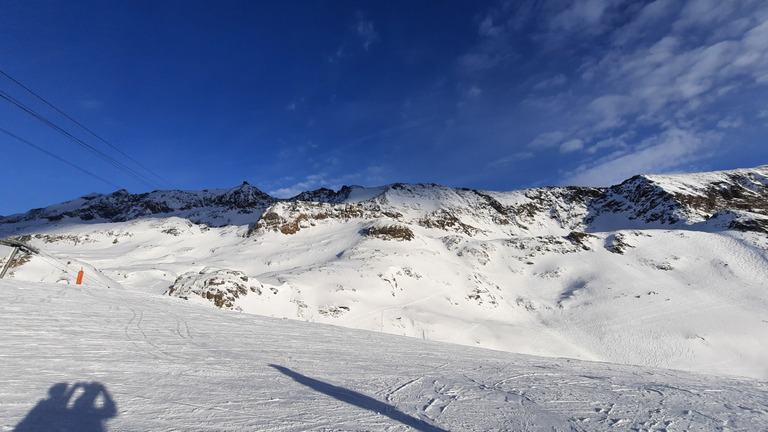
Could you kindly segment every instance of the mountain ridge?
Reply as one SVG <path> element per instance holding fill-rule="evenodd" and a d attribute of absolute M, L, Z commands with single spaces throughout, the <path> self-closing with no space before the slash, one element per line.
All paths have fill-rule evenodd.
<path fill-rule="evenodd" d="M 664 226 L 694 225 L 715 217 L 732 217 L 729 227 L 733 229 L 753 229 L 763 232 L 767 229 L 768 206 L 765 197 L 768 186 L 768 164 L 754 168 L 687 174 L 661 175 L 637 175 L 617 185 L 601 188 L 571 186 L 535 188 L 504 192 L 474 190 L 430 184 L 410 184 L 396 183 L 379 187 L 344 186 L 338 192 L 325 188 L 300 193 L 293 197 L 284 199 L 273 197 L 246 182 L 234 188 L 196 191 L 170 190 L 133 194 L 123 189 L 110 194 L 90 194 L 73 200 L 20 214 L 0 217 L 0 227 L 44 219 L 54 223 L 66 219 L 77 219 L 81 221 L 122 222 L 143 217 L 184 217 L 195 223 L 217 226 L 246 224 L 256 226 L 270 207 L 282 203 L 310 202 L 333 205 L 342 204 L 357 204 L 366 201 L 386 208 L 387 196 L 394 199 L 417 196 L 414 191 L 419 190 L 425 200 L 433 199 L 426 191 L 433 190 L 440 196 L 453 195 L 464 201 L 473 201 L 472 195 L 479 197 L 473 205 L 497 210 L 496 223 L 524 225 L 523 220 L 548 212 L 552 218 L 574 224 L 567 213 L 577 207 L 587 207 L 582 223 L 585 231 L 598 230 L 603 215 L 625 213 L 628 221 L 639 220 Z M 363 196 L 356 198 L 351 195 L 356 192 Z"/>
<path fill-rule="evenodd" d="M 335 192 L 326 189 L 300 194 L 300 200 L 277 200 L 246 184 L 233 189 L 181 193 L 161 192 L 139 197 L 124 193 L 88 197 L 0 223 L 0 237 L 13 236 L 42 251 L 40 256 L 25 256 L 7 275 L 22 281 L 74 284 L 79 270 L 85 270 L 85 283 L 175 297 L 212 307 L 529 354 L 768 378 L 767 359 L 761 347 L 768 344 L 768 294 L 763 287 L 768 279 L 767 192 L 768 166 L 751 169 L 667 176 L 637 176 L 610 188 L 552 187 L 503 192 L 451 188 L 433 184 L 396 184 L 375 188 L 351 187 Z M 57 220 L 33 218 L 68 214 Z"/>

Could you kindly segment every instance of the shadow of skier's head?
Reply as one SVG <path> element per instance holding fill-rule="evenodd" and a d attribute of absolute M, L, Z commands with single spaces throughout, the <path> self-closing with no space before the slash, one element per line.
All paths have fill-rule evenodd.
<path fill-rule="evenodd" d="M 110 394 L 102 384 L 97 382 L 80 382 L 73 385 L 62 383 L 53 384 L 48 391 L 48 398 L 40 401 L 15 428 L 14 432 L 26 432 L 47 430 L 65 432 L 106 432 L 105 421 L 118 415 L 116 405 Z"/>

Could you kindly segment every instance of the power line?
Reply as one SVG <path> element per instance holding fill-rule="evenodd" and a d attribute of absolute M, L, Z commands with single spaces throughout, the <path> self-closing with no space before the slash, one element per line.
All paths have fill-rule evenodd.
<path fill-rule="evenodd" d="M 32 247 L 28 245 L 24 245 L 27 249 L 25 253 L 29 254 L 31 249 L 36 255 L 48 264 L 58 270 L 63 272 L 69 276 L 70 274 L 69 265 L 72 261 L 69 261 L 65 264 L 62 260 L 43 250 Z M 84 273 L 84 279 L 91 281 L 98 285 L 102 285 L 108 288 L 113 288 L 108 284 L 93 277 L 88 273 Z M 7 243 L 8 245 L 12 245 L 11 243 L 23 244 L 9 239 L 4 239 L 3 243 Z M 92 266 L 91 267 L 94 271 L 101 273 L 99 270 Z M 61 265 L 61 267 L 48 260 L 50 259 Z"/>
<path fill-rule="evenodd" d="M 48 264 L 57 269 L 64 272 L 69 276 L 70 275 L 69 266 L 68 264 L 64 264 L 64 262 L 50 254 L 40 251 L 39 257 Z M 91 276 L 87 273 L 84 273 L 84 279 L 88 280 L 92 282 L 97 285 L 105 286 L 107 288 L 112 288 L 109 284 L 105 284 L 105 283 Z M 49 261 L 46 257 L 51 259 L 55 261 L 64 266 L 63 268 L 53 264 Z"/>
<path fill-rule="evenodd" d="M 0 73 L 7 78 L 31 94 L 68 119 L 119 153 L 155 177 L 173 188 L 177 188 L 173 184 L 168 181 L 140 163 L 130 156 L 100 136 L 49 102 L 44 98 L 9 75 L 0 68 Z"/>
<path fill-rule="evenodd" d="M 131 168 L 126 166 L 113 158 L 76 137 L 34 110 L 1 90 L 0 91 L 0 98 L 4 99 L 21 109 L 53 129 L 110 164 L 139 181 L 150 187 L 161 187 L 158 183 L 150 179 Z"/>
<path fill-rule="evenodd" d="M 4 133 L 20 142 L 21 142 L 50 156 L 80 171 L 112 186 L 117 189 L 121 189 L 121 187 L 79 166 L 73 163 L 66 160 L 61 157 L 46 150 L 0 127 L 0 132 Z"/>

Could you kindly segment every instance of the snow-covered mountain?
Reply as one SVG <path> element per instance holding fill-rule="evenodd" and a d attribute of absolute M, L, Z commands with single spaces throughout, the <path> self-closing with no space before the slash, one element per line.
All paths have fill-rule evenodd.
<path fill-rule="evenodd" d="M 266 194 L 245 182 L 240 186 L 230 189 L 194 191 L 155 191 L 150 193 L 132 194 L 125 190 L 120 190 L 109 195 L 99 194 L 89 194 L 78 199 L 12 216 L 0 218 L 0 224 L 20 226 L 38 226 L 40 221 L 45 220 L 53 222 L 68 221 L 77 221 L 120 222 L 136 219 L 156 216 L 167 217 L 174 216 L 186 218 L 195 223 L 203 223 L 213 226 L 252 223 L 264 209 L 278 200 Z"/>
<path fill-rule="evenodd" d="M 245 182 L 236 188 L 198 191 L 155 191 L 150 193 L 134 194 L 121 190 L 111 194 L 90 194 L 74 200 L 21 214 L 4 217 L 0 215 L 0 225 L 7 232 L 29 226 L 40 227 L 40 221 L 72 221 L 119 222 L 150 217 L 180 217 L 211 226 L 253 224 L 257 221 L 274 225 L 275 220 L 260 220 L 260 215 L 273 205 L 272 217 L 283 209 L 299 209 L 302 203 L 325 203 L 343 218 L 344 210 L 336 204 L 346 204 L 345 209 L 374 207 L 390 211 L 386 216 L 397 219 L 401 208 L 410 209 L 407 214 L 427 219 L 416 221 L 422 225 L 433 223 L 455 223 L 460 213 L 472 213 L 495 225 L 508 225 L 525 230 L 529 228 L 526 224 L 549 218 L 573 229 L 598 230 L 606 227 L 599 222 L 609 218 L 613 224 L 633 225 L 630 221 L 642 222 L 641 229 L 653 224 L 662 227 L 681 227 L 728 215 L 745 223 L 736 223 L 729 228 L 765 231 L 768 208 L 766 197 L 768 169 L 767 165 L 756 168 L 706 173 L 671 175 L 639 175 L 611 188 L 541 188 L 510 192 L 492 192 L 449 188 L 433 184 L 406 185 L 399 183 L 377 188 L 345 187 L 338 191 L 323 189 L 305 192 L 286 200 L 274 198 Z M 440 220 L 447 217 L 453 221 L 427 221 L 435 217 Z"/>
<path fill-rule="evenodd" d="M 325 189 L 303 193 L 288 200 L 275 199 L 247 184 L 231 189 L 196 192 L 164 191 L 135 195 L 122 191 L 109 195 L 96 195 L 0 219 L 0 237 L 12 236 L 38 247 L 42 255 L 25 258 L 10 274 L 15 280 L 73 283 L 78 269 L 86 269 L 86 283 L 173 296 L 212 306 L 268 316 L 290 318 L 522 353 L 767 378 L 768 301 L 768 165 L 756 168 L 709 173 L 637 176 L 610 188 L 553 187 L 504 192 L 457 189 L 431 184 L 394 184 L 376 188 L 346 187 L 337 192 Z"/>

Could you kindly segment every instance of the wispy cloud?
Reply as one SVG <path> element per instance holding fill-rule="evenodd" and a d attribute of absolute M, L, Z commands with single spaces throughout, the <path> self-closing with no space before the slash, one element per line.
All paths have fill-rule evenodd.
<path fill-rule="evenodd" d="M 297 99 L 292 101 L 288 104 L 286 105 L 285 109 L 288 111 L 293 111 L 303 104 L 304 104 L 305 100 L 303 97 L 301 97 Z"/>
<path fill-rule="evenodd" d="M 554 76 L 545 79 L 539 82 L 532 87 L 536 90 L 543 90 L 560 87 L 567 83 L 567 78 L 563 73 L 559 73 Z"/>
<path fill-rule="evenodd" d="M 552 19 L 548 21 L 551 30 L 556 30 L 558 34 L 564 32 L 566 33 L 578 31 L 580 32 L 597 33 L 604 31 L 605 17 L 610 10 L 626 2 L 618 0 L 580 0 L 570 3 L 568 6 L 556 13 Z"/>
<path fill-rule="evenodd" d="M 495 167 L 506 166 L 521 161 L 532 158 L 536 155 L 532 152 L 518 152 L 506 156 L 499 159 L 491 162 L 488 166 Z"/>
<path fill-rule="evenodd" d="M 711 132 L 696 133 L 679 129 L 670 129 L 659 135 L 644 140 L 629 152 L 618 151 L 592 163 L 583 164 L 573 171 L 566 174 L 562 183 L 568 185 L 597 186 L 606 186 L 618 183 L 636 174 L 647 173 L 664 173 L 673 171 L 705 156 L 710 156 L 712 151 L 720 136 Z"/>
<path fill-rule="evenodd" d="M 83 100 L 79 101 L 79 106 L 86 109 L 91 110 L 99 110 L 104 108 L 105 104 L 103 101 L 99 100 L 87 99 L 88 100 Z"/>
<path fill-rule="evenodd" d="M 364 49 L 368 51 L 371 45 L 378 40 L 378 34 L 376 30 L 372 21 L 365 19 L 365 15 L 360 11 L 357 15 L 356 33 L 360 38 L 363 44 Z"/>
<path fill-rule="evenodd" d="M 564 142 L 560 147 L 560 153 L 571 153 L 580 150 L 584 148 L 584 144 L 583 140 L 577 138 Z"/>
<path fill-rule="evenodd" d="M 325 57 L 327 62 L 332 64 L 337 62 L 345 56 L 345 46 L 343 45 L 339 45 L 333 53 L 329 54 Z"/>
<path fill-rule="evenodd" d="M 555 152 L 569 155 L 570 168 L 565 168 L 562 183 L 606 184 L 640 172 L 674 171 L 711 156 L 718 147 L 725 130 L 735 130 L 758 116 L 758 111 L 738 102 L 751 99 L 756 88 L 765 91 L 768 83 L 768 3 L 757 0 L 728 1 L 706 0 L 632 2 L 628 0 L 576 0 L 557 3 L 501 2 L 478 21 L 479 43 L 457 59 L 460 71 L 482 87 L 486 87 L 485 77 L 513 73 L 519 66 L 536 70 L 548 66 L 549 75 L 519 83 L 515 90 L 522 94 L 525 106 L 547 118 L 525 151 L 549 157 Z M 539 52 L 525 64 L 504 61 L 526 50 Z M 728 112 L 720 107 L 727 104 Z"/>
<path fill-rule="evenodd" d="M 562 143 L 565 138 L 569 136 L 569 133 L 562 131 L 550 131 L 542 133 L 536 137 L 533 141 L 529 143 L 529 147 L 536 149 L 541 149 L 545 148 L 558 147 Z"/>
<path fill-rule="evenodd" d="M 305 176 L 303 180 L 297 182 L 292 178 L 287 178 L 281 179 L 281 182 L 290 184 L 285 186 L 276 188 L 268 191 L 270 195 L 281 198 L 290 198 L 296 196 L 302 192 L 316 190 L 320 188 L 326 188 L 337 190 L 346 185 L 364 183 L 367 185 L 378 185 L 384 183 L 388 170 L 386 167 L 379 165 L 372 165 L 356 172 L 349 173 L 335 176 L 332 170 L 326 170 Z"/>
<path fill-rule="evenodd" d="M 320 173 L 307 176 L 301 181 L 288 186 L 269 191 L 268 192 L 270 195 L 281 198 L 290 198 L 295 196 L 302 192 L 314 190 L 321 188 L 326 184 L 326 173 Z M 286 180 L 291 181 L 291 179 L 287 179 Z"/>

